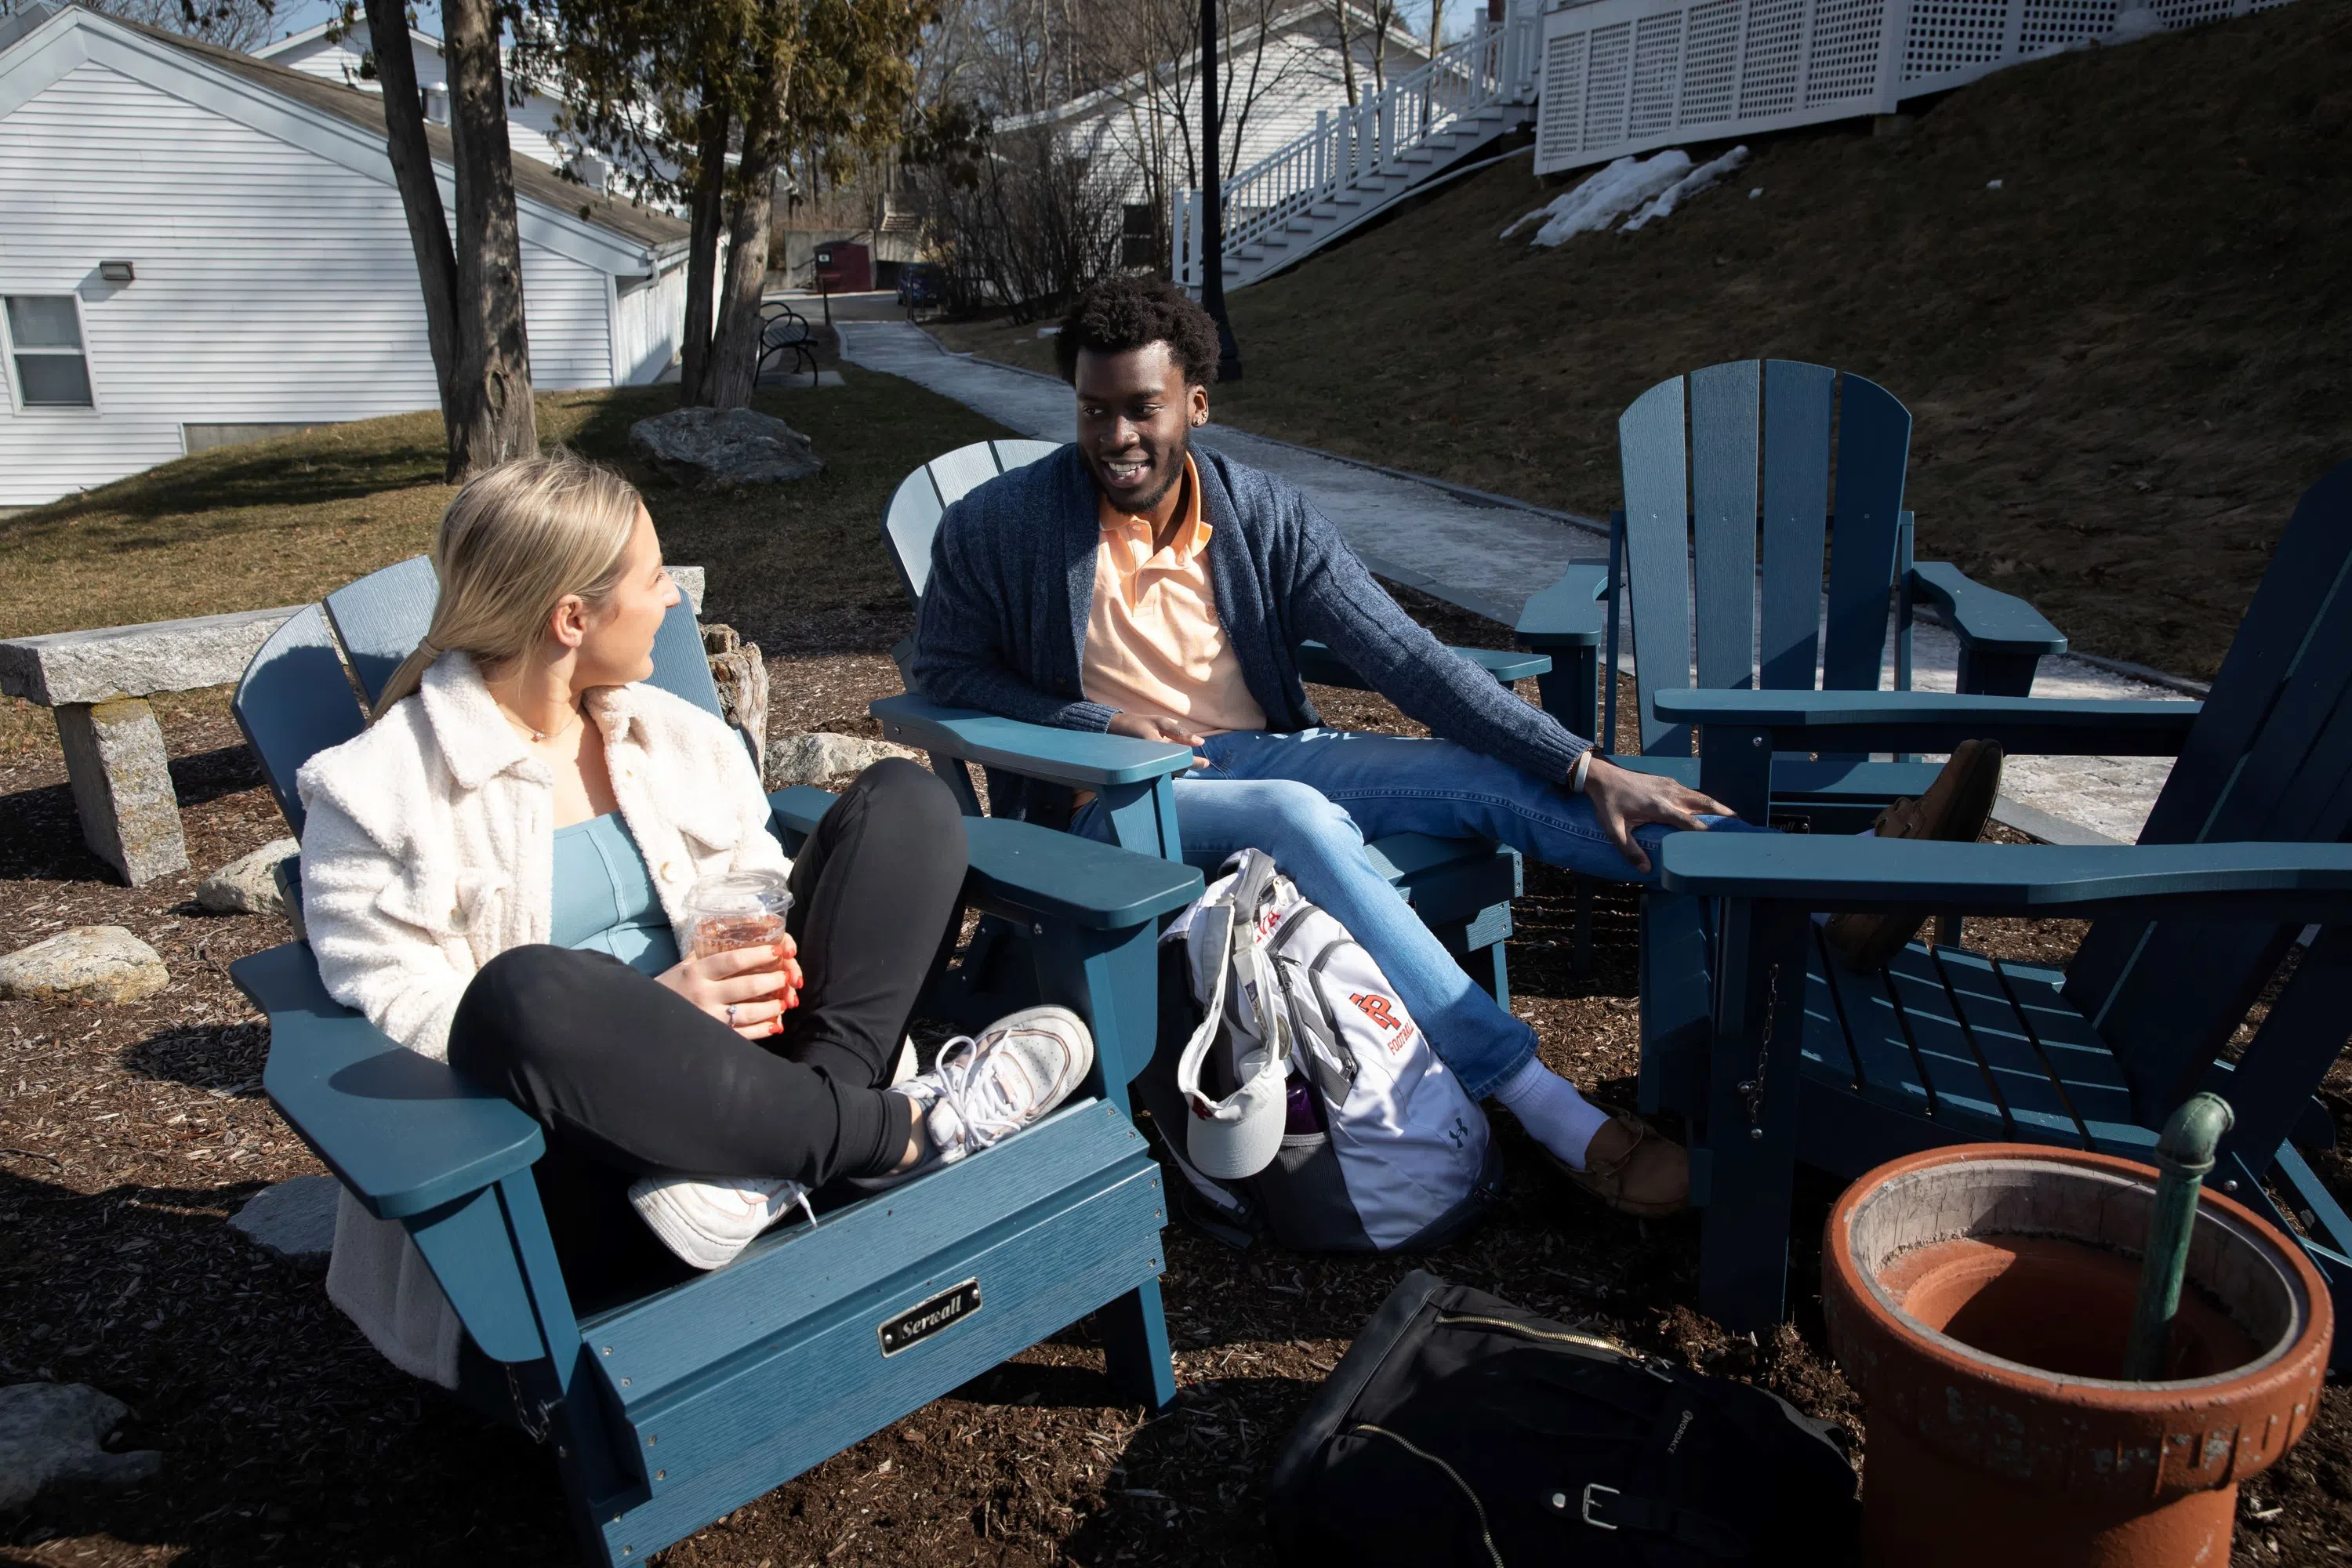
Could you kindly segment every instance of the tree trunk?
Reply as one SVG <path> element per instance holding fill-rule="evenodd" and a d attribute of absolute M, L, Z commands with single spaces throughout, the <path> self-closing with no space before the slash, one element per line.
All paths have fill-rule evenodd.
<path fill-rule="evenodd" d="M 772 183 L 785 150 L 783 112 L 791 69 L 789 51 L 779 50 L 750 110 L 735 180 L 734 205 L 720 311 L 705 384 L 705 403 L 718 410 L 748 405 L 758 369 L 761 297 L 772 228 Z"/>
<path fill-rule="evenodd" d="M 706 93 L 706 104 L 697 126 L 697 177 L 690 197 L 690 234 L 682 353 L 680 403 L 688 407 L 708 404 L 707 384 L 716 317 L 715 296 L 719 237 L 725 220 L 726 154 L 730 119 L 724 104 L 714 101 L 716 95 Z"/>
<path fill-rule="evenodd" d="M 453 468 L 461 440 L 452 388 L 461 357 L 457 268 L 425 131 L 424 111 L 404 0 L 367 0 L 366 14 L 385 110 L 388 153 L 411 238 L 425 308 L 429 347 Z"/>
<path fill-rule="evenodd" d="M 444 0 L 445 47 L 449 68 L 457 208 L 455 256 L 461 350 L 453 385 L 457 407 L 444 407 L 458 438 L 451 447 L 450 478 L 468 477 L 539 450 L 530 370 L 519 230 L 507 121 L 507 94 L 499 52 L 499 18 L 490 0 Z"/>
<path fill-rule="evenodd" d="M 1339 51 L 1342 58 L 1343 79 L 1347 102 L 1351 108 L 1359 103 L 1359 89 L 1349 32 L 1349 0 L 1339 0 L 1333 8 L 1338 28 Z"/>

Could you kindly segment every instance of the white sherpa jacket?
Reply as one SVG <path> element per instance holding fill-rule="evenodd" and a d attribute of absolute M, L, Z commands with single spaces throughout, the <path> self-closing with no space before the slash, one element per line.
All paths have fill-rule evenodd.
<path fill-rule="evenodd" d="M 469 980 L 481 965 L 507 948 L 550 940 L 552 900 L 552 775 L 497 707 L 467 654 L 447 653 L 427 669 L 419 690 L 358 737 L 310 758 L 297 777 L 307 820 L 300 845 L 304 924 L 326 989 L 404 1047 L 445 1060 L 451 1020 Z M 641 684 L 593 691 L 585 707 L 603 735 L 614 795 L 675 929 L 688 889 L 707 873 L 791 864 L 767 828 L 770 808 L 742 740 L 716 717 L 669 693 Z M 340 1210 L 328 1293 L 388 1359 L 411 1373 L 455 1387 L 461 1325 L 402 1226 L 370 1216 L 346 1191 Z"/>

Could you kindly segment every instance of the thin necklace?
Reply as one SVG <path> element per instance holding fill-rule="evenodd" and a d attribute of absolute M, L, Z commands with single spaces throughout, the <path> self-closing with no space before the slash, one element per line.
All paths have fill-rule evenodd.
<path fill-rule="evenodd" d="M 535 729 L 501 704 L 498 704 L 502 716 L 511 724 L 528 733 L 533 743 L 543 744 L 552 738 L 558 738 L 567 733 L 573 725 L 581 721 L 583 715 L 580 710 L 574 709 L 570 721 L 551 731 Z"/>

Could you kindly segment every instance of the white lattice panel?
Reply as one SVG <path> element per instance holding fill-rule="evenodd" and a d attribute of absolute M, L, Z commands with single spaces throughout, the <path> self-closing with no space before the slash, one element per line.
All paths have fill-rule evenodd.
<path fill-rule="evenodd" d="M 2112 29 L 2118 7 L 2116 0 L 2027 0 L 2023 11 L 2019 39 L 2020 53 L 2029 55 L 2046 49 L 2063 47 L 2083 38 L 2102 37 Z"/>
<path fill-rule="evenodd" d="M 1891 110 L 1904 98 L 1956 88 L 2005 64 L 2112 31 L 2118 0 L 1591 0 L 1547 15 L 1536 173 L 1549 174 L 1686 142 L 1714 141 Z M 2286 0 L 2150 0 L 2166 27 L 2192 26 L 2284 4 Z"/>
<path fill-rule="evenodd" d="M 1682 68 L 1682 95 L 1677 123 L 1687 128 L 1731 119 L 1735 113 L 1743 0 L 1711 0 L 1693 6 L 1687 12 L 1685 53 Z"/>
<path fill-rule="evenodd" d="M 1748 0 L 1738 111 L 1742 121 L 1781 116 L 1796 105 L 1801 79 L 1802 55 L 1809 7 L 1808 0 Z"/>
<path fill-rule="evenodd" d="M 1809 108 L 1876 96 L 1885 21 L 1886 0 L 1821 0 L 1814 11 L 1807 60 L 1803 102 Z"/>
<path fill-rule="evenodd" d="M 1631 81 L 1633 23 L 1629 21 L 1593 28 L 1584 95 L 1583 140 L 1587 146 L 1627 140 L 1626 117 Z"/>
<path fill-rule="evenodd" d="M 1913 0 L 1903 58 L 1903 80 L 1907 83 L 1990 63 L 1999 58 L 2008 25 L 2009 0 Z"/>
<path fill-rule="evenodd" d="M 1637 19 L 1634 30 L 1632 98 L 1627 135 L 1636 138 L 1673 129 L 1676 123 L 1685 12 L 1673 11 Z"/>

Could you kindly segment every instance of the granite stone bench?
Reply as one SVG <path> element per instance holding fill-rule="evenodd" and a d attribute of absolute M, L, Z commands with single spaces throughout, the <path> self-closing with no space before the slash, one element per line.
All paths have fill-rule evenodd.
<path fill-rule="evenodd" d="M 147 699 L 154 695 L 228 685 L 238 679 L 259 646 L 299 607 L 291 606 L 0 641 L 0 691 L 51 709 L 86 845 L 134 887 L 187 869 L 189 863 L 161 728 Z M 671 569 L 698 615 L 702 600 L 705 571 L 697 565 Z"/>

